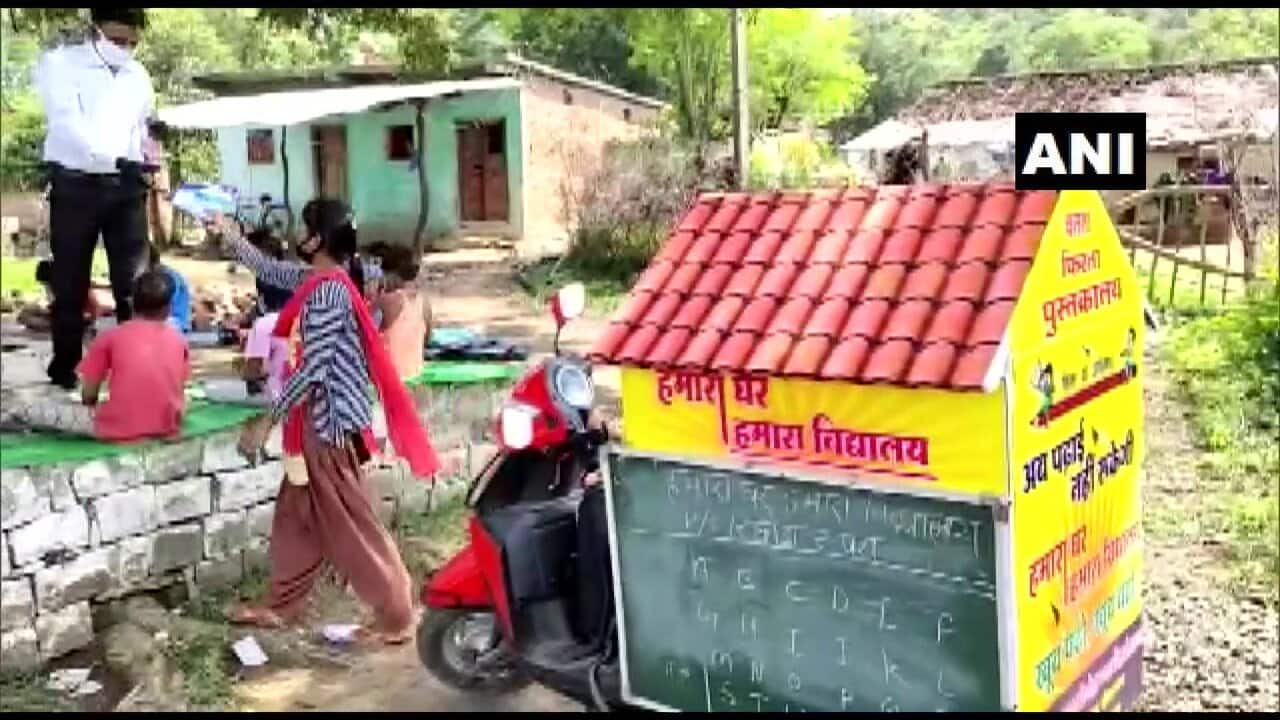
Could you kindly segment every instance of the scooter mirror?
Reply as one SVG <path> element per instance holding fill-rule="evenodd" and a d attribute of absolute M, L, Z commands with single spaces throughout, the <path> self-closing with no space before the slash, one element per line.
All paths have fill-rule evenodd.
<path fill-rule="evenodd" d="M 557 294 L 556 301 L 558 308 L 558 320 L 562 322 L 574 319 L 582 315 L 585 310 L 586 297 L 585 286 L 581 283 L 573 283 L 560 289 Z"/>

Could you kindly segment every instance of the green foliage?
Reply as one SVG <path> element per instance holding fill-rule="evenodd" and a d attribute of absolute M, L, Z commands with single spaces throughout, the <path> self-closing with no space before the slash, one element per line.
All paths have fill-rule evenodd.
<path fill-rule="evenodd" d="M 753 189 L 789 189 L 808 188 L 816 186 L 824 166 L 832 164 L 834 154 L 830 146 L 816 140 L 806 133 L 791 133 L 777 137 L 762 138 L 753 143 L 748 170 L 748 186 Z"/>
<path fill-rule="evenodd" d="M 0 191 L 34 191 L 40 189 L 42 173 L 42 147 L 45 130 L 43 114 L 34 93 L 24 92 L 7 101 L 0 111 L 0 127 L 4 128 L 0 135 Z"/>
<path fill-rule="evenodd" d="M 856 11 L 857 60 L 873 79 L 867 99 L 859 111 L 831 125 L 841 140 L 873 126 L 918 99 L 925 89 L 939 82 L 971 76 L 985 77 L 1038 70 L 1067 70 L 1280 55 L 1280 15 L 1275 9 L 1211 8 L 1122 8 L 1110 9 L 1024 8 L 992 9 L 944 8 L 886 12 L 878 10 Z"/>
<path fill-rule="evenodd" d="M 0 674 L 0 713 L 46 713 L 73 712 L 77 709 L 64 697 L 45 688 L 47 678 L 37 674 L 12 672 L 7 670 Z"/>
<path fill-rule="evenodd" d="M 1140 66 L 1150 61 L 1152 49 L 1149 26 L 1135 19 L 1114 15 L 1102 10 L 1072 9 L 1030 34 L 1016 52 L 1017 63 L 1020 68 L 1032 70 L 1079 69 Z"/>
<path fill-rule="evenodd" d="M 750 107 L 753 127 L 778 128 L 786 119 L 801 118 L 814 123 L 824 123 L 846 112 L 864 99 L 868 84 L 866 73 L 853 60 L 855 37 L 851 16 L 824 17 L 813 9 L 801 8 L 795 9 L 777 8 L 758 11 L 748 29 L 749 65 L 749 82 L 752 95 Z"/>
<path fill-rule="evenodd" d="M 638 67 L 660 79 L 664 92 L 673 103 L 680 132 L 699 146 L 726 134 L 729 126 L 726 116 L 730 87 L 729 26 L 728 12 L 720 9 L 672 8 L 638 8 L 628 16 L 632 45 L 632 62 Z"/>
<path fill-rule="evenodd" d="M 515 49 L 524 55 L 561 69 L 615 85 L 639 94 L 654 95 L 661 91 L 657 77 L 638 65 L 632 65 L 632 41 L 628 23 L 632 8 L 528 8 L 502 10 L 497 18 Z"/>
<path fill-rule="evenodd" d="M 1169 357 L 1189 402 L 1192 420 L 1207 450 L 1202 470 L 1216 491 L 1203 499 L 1201 521 L 1210 533 L 1224 536 L 1228 541 L 1226 547 L 1243 590 L 1262 588 L 1274 599 L 1280 586 L 1280 549 L 1276 544 L 1280 528 L 1280 446 L 1275 441 L 1280 423 L 1280 286 L 1273 274 L 1247 292 L 1242 302 L 1219 314 L 1196 318 L 1173 328 Z"/>

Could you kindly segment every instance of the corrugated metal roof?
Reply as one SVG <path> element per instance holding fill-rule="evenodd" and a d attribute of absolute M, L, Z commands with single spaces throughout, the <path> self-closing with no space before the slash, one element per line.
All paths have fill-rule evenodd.
<path fill-rule="evenodd" d="M 285 126 L 303 123 L 322 117 L 358 113 L 379 106 L 460 93 L 520 87 L 520 81 L 509 78 L 488 78 L 462 81 L 442 81 L 411 85 L 372 85 L 326 89 L 277 92 L 246 96 L 224 97 L 167 108 L 160 111 L 160 120 L 173 127 L 195 129 L 212 129 L 244 125 Z"/>
<path fill-rule="evenodd" d="M 883 122 L 845 144 L 842 149 L 846 151 L 886 150 L 896 148 L 909 141 L 921 139 L 922 130 L 927 130 L 930 147 L 955 147 L 979 144 L 984 145 L 993 143 L 1012 144 L 1014 137 L 1014 117 L 1007 117 L 989 120 L 969 120 L 949 121 L 930 124 L 923 128 L 911 125 L 892 119 Z"/>

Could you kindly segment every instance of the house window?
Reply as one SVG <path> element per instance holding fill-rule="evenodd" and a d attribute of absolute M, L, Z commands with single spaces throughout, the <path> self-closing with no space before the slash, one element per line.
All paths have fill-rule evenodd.
<path fill-rule="evenodd" d="M 566 88 L 563 92 L 563 100 L 564 104 L 568 105 L 572 105 L 574 102 L 574 98 L 572 93 Z"/>
<path fill-rule="evenodd" d="M 249 164 L 256 165 L 269 165 L 275 163 L 275 153 L 274 132 L 270 129 L 253 129 L 247 131 L 247 159 Z"/>
<path fill-rule="evenodd" d="M 628 107 L 624 107 L 622 111 L 622 116 L 625 121 L 630 122 L 632 119 L 632 110 Z"/>
<path fill-rule="evenodd" d="M 386 151 L 387 159 L 391 161 L 402 161 L 411 159 L 414 153 L 414 127 L 410 125 L 395 125 L 387 128 L 386 139 Z"/>

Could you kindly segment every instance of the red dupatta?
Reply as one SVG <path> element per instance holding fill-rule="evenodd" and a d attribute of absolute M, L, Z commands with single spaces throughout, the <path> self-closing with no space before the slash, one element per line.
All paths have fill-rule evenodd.
<path fill-rule="evenodd" d="M 335 280 L 344 286 L 350 294 L 371 378 L 382 402 L 387 422 L 388 438 L 396 454 L 406 459 L 413 474 L 421 478 L 433 477 L 440 468 L 440 462 L 416 409 L 414 400 L 397 372 L 381 339 L 361 293 L 344 270 L 335 269 L 324 272 L 312 272 L 299 286 L 279 314 L 273 333 L 276 337 L 289 338 L 306 300 L 319 284 L 327 280 Z M 301 455 L 303 423 L 309 421 L 303 411 L 305 404 L 299 403 L 289 410 L 283 429 L 283 450 L 287 455 Z M 371 427 L 360 429 L 367 448 L 375 448 Z M 295 354 L 295 364 L 300 363 L 300 347 Z"/>

